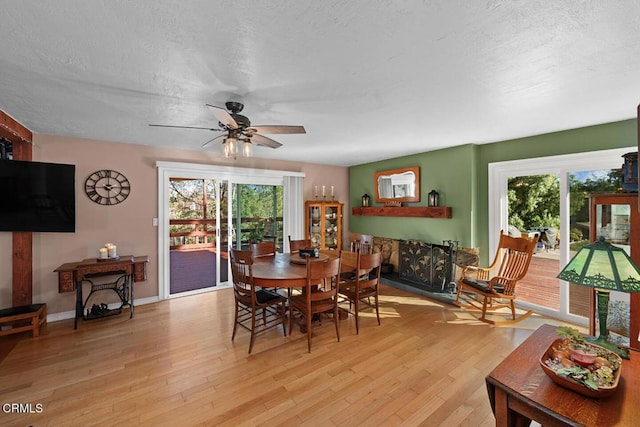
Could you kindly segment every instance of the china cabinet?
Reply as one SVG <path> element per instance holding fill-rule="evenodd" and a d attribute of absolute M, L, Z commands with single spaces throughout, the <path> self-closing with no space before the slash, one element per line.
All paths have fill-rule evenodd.
<path fill-rule="evenodd" d="M 343 204 L 336 201 L 307 201 L 305 204 L 305 228 L 306 238 L 310 239 L 315 248 L 322 249 L 342 249 L 342 226 Z"/>
<path fill-rule="evenodd" d="M 604 194 L 590 195 L 590 238 L 592 242 L 602 237 L 608 242 L 617 246 L 624 248 L 636 264 L 640 266 L 640 212 L 638 212 L 638 195 L 631 193 L 621 193 L 619 194 Z M 630 339 L 630 348 L 640 349 L 638 338 L 640 331 L 640 293 L 624 293 L 612 291 L 611 298 L 630 302 L 630 321 L 629 325 Z M 590 334 L 595 335 L 596 326 L 595 305 L 595 290 L 590 288 L 591 293 L 589 306 L 590 316 Z"/>

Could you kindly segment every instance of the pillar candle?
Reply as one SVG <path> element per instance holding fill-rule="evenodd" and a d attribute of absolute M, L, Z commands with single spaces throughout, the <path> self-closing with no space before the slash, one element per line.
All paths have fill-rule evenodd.
<path fill-rule="evenodd" d="M 332 184 L 331 189 L 331 197 L 334 197 L 334 187 Z"/>
<path fill-rule="evenodd" d="M 99 249 L 99 255 L 101 259 L 106 259 L 108 256 L 108 249 L 105 247 L 103 247 Z"/>
<path fill-rule="evenodd" d="M 108 257 L 110 258 L 114 258 L 117 256 L 116 253 L 116 245 L 114 245 L 112 244 L 108 249 Z"/>
<path fill-rule="evenodd" d="M 324 197 L 326 193 L 325 192 L 325 187 L 323 184 L 322 189 L 322 196 Z"/>

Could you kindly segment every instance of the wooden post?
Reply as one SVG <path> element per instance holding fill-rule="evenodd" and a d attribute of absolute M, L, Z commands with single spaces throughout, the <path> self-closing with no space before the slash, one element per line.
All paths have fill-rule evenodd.
<path fill-rule="evenodd" d="M 32 303 L 32 282 L 33 274 L 32 261 L 33 257 L 32 248 L 32 232 L 14 232 L 12 246 L 12 305 L 17 306 L 28 305 Z M 18 160 L 32 160 L 32 132 L 1 110 L 0 111 L 0 135 L 8 140 L 12 143 L 12 151 L 13 159 Z"/>

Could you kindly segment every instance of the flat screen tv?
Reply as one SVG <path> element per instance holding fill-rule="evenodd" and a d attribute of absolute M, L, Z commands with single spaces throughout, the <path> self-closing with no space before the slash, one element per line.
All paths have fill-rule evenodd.
<path fill-rule="evenodd" d="M 0 231 L 64 232 L 75 232 L 75 165 L 12 160 L 0 159 Z"/>

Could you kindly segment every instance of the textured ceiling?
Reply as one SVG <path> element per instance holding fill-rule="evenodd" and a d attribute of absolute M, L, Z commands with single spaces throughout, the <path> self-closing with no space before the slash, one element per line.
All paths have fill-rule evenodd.
<path fill-rule="evenodd" d="M 449 0 L 429 1 L 365 0 L 217 1 L 97 0 L 0 0 L 3 17 L 0 27 L 0 108 L 36 133 L 220 152 L 220 144 L 201 145 L 218 134 L 207 130 L 156 128 L 147 124 L 219 127 L 206 103 L 222 106 L 227 99 L 245 102 L 244 114 L 255 124 L 305 125 L 307 135 L 269 135 L 284 145 L 276 150 L 258 146 L 254 154 L 258 157 L 342 165 L 356 164 L 467 143 L 484 143 L 632 118 L 640 101 L 640 3 L 636 0 L 551 1 Z"/>

